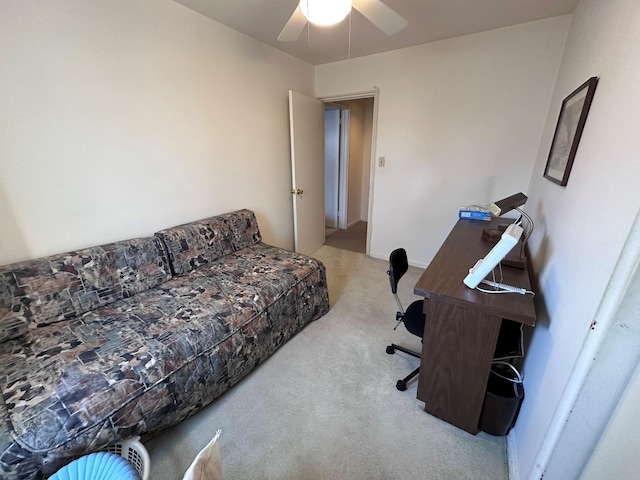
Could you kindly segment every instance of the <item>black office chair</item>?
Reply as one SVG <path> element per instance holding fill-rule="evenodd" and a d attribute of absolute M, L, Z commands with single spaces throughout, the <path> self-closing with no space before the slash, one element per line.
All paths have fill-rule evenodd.
<path fill-rule="evenodd" d="M 421 338 L 423 337 L 426 316 L 423 312 L 423 300 L 416 300 L 404 311 L 397 293 L 398 282 L 408 269 L 408 264 L 407 255 L 405 249 L 400 248 L 391 252 L 389 259 L 389 269 L 387 272 L 389 279 L 392 292 L 396 300 L 399 310 L 396 314 L 396 319 L 398 323 L 394 329 L 402 322 L 410 333 Z M 420 359 L 422 354 L 392 343 L 392 344 L 386 347 L 386 353 L 393 354 L 397 350 Z M 419 373 L 419 366 L 407 376 L 397 382 L 396 387 L 398 390 L 403 391 L 407 389 L 407 383 Z"/>

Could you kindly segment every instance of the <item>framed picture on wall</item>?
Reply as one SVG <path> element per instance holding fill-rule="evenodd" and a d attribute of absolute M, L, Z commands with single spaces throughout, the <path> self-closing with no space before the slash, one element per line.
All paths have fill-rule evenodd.
<path fill-rule="evenodd" d="M 566 186 L 583 130 L 596 87 L 598 79 L 597 77 L 591 77 L 563 100 L 550 151 L 544 173 L 544 177 L 562 186 Z"/>

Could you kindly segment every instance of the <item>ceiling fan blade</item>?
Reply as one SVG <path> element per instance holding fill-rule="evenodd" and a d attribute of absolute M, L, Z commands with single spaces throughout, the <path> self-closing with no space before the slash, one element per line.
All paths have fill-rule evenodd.
<path fill-rule="evenodd" d="M 403 29 L 407 25 L 408 21 L 379 0 L 352 0 L 353 7 L 357 10 L 378 28 L 388 35 L 392 35 Z"/>
<path fill-rule="evenodd" d="M 300 34 L 307 23 L 307 19 L 302 12 L 299 5 L 298 5 L 285 26 L 278 36 L 278 41 L 293 41 L 297 40 Z"/>

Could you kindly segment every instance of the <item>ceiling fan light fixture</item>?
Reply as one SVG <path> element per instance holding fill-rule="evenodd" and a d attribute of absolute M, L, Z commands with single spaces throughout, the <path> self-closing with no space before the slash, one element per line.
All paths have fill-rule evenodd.
<path fill-rule="evenodd" d="M 348 14 L 352 7 L 352 0 L 300 0 L 300 9 L 309 22 L 317 25 L 326 26 L 334 25 L 342 21 Z"/>

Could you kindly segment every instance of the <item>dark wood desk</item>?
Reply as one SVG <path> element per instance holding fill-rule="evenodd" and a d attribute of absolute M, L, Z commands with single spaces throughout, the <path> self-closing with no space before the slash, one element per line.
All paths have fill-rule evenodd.
<path fill-rule="evenodd" d="M 426 320 L 417 396 L 419 400 L 423 401 L 427 412 L 473 434 L 479 433 L 478 425 L 492 360 L 502 319 L 507 319 L 534 326 L 536 318 L 532 296 L 513 293 L 492 295 L 470 289 L 463 284 L 463 280 L 472 266 L 487 254 L 494 245 L 481 239 L 483 228 L 497 228 L 498 223 L 508 223 L 505 219 L 494 219 L 490 222 L 461 219 L 456 224 L 430 264 L 415 285 L 414 293 L 425 297 Z M 527 270 L 503 266 L 503 283 L 530 289 L 530 278 Z"/>

